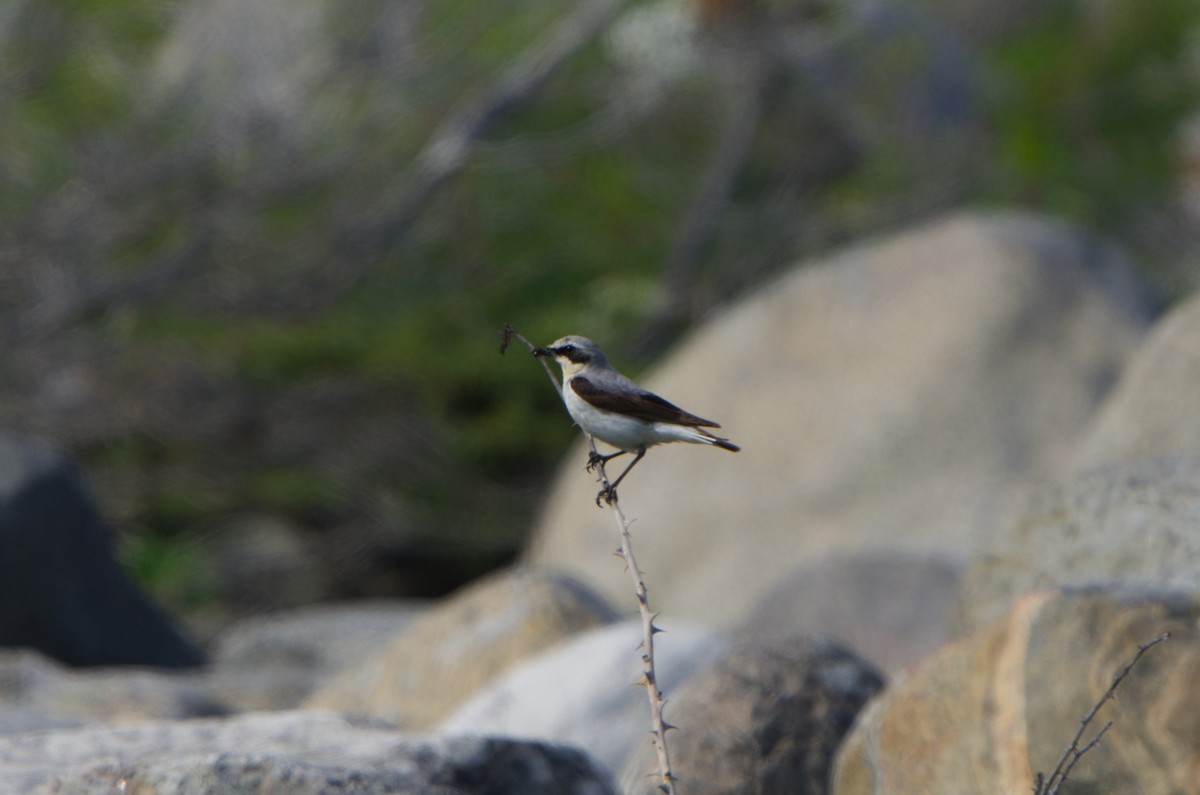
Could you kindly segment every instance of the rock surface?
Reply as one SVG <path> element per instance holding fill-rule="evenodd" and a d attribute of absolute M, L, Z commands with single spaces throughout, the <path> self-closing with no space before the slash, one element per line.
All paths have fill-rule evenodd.
<path fill-rule="evenodd" d="M 30 650 L 2 650 L 0 654 L 0 734 L 75 725 L 91 722 L 165 718 L 186 718 L 226 713 L 232 710 L 215 694 L 211 673 L 197 671 L 175 672 L 126 666 L 107 668 L 71 669 Z M 255 689 L 270 690 L 265 681 L 255 681 Z"/>
<path fill-rule="evenodd" d="M 228 719 L 103 726 L 0 738 L 0 793 L 89 794 L 129 792 L 141 795 L 192 795 L 285 792 L 297 795 L 338 792 L 431 795 L 603 795 L 615 792 L 590 759 L 576 749 L 499 739 L 407 737 L 392 730 L 356 724 L 326 713 L 249 714 Z"/>
<path fill-rule="evenodd" d="M 242 620 L 226 628 L 217 639 L 212 654 L 214 665 L 242 667 L 285 665 L 330 672 L 360 661 L 386 644 L 389 639 L 405 630 L 429 605 L 421 601 L 376 600 L 338 604 L 332 603 L 260 615 Z"/>
<path fill-rule="evenodd" d="M 305 703 L 309 707 L 384 719 L 406 729 L 419 730 L 432 727 L 483 686 L 519 662 L 557 644 L 576 633 L 611 622 L 615 614 L 599 597 L 573 579 L 527 568 L 502 571 L 472 585 L 430 609 L 380 651 L 339 674 Z"/>
<path fill-rule="evenodd" d="M 1200 294 L 1178 306 L 1156 326 L 1125 369 L 1120 380 L 1079 443 L 1074 459 L 1077 469 L 1083 469 L 1114 461 L 1145 457 L 1183 450 L 1200 451 L 1200 337 Z"/>
<path fill-rule="evenodd" d="M 962 567 L 937 555 L 904 552 L 874 553 L 869 551 L 817 560 L 793 572 L 769 590 L 736 631 L 740 638 L 763 640 L 803 634 L 828 639 L 854 650 L 890 676 L 898 675 L 912 663 L 939 647 L 947 639 Z"/>
<path fill-rule="evenodd" d="M 114 539 L 77 471 L 55 452 L 40 445 L 10 436 L 0 436 L 0 646 L 35 648 L 74 666 L 141 665 L 164 667 L 199 666 L 204 660 L 199 648 L 183 636 L 167 615 L 131 582 L 115 558 Z"/>
<path fill-rule="evenodd" d="M 782 576 L 819 556 L 865 550 L 917 549 L 965 559 L 997 525 L 1028 477 L 1059 468 L 1147 325 L 1145 303 L 1128 284 L 1124 258 L 1078 230 L 1030 217 L 960 215 L 847 251 L 829 261 L 797 270 L 718 316 L 683 344 L 644 384 L 682 407 L 724 423 L 722 432 L 744 447 L 740 454 L 680 445 L 653 449 L 621 489 L 622 506 L 636 521 L 635 538 L 656 609 L 694 620 L 734 623 Z M 583 469 L 587 454 L 577 445 L 567 458 L 532 544 L 531 561 L 572 571 L 615 601 L 628 590 L 622 571 L 609 560 L 615 542 L 610 516 L 592 506 L 597 485 Z"/>
<path fill-rule="evenodd" d="M 0 650 L 0 734 L 82 725 L 93 722 L 193 718 L 253 711 L 293 709 L 341 669 L 383 648 L 426 607 L 421 603 L 377 602 L 365 604 L 328 605 L 262 616 L 235 624 L 219 637 L 209 667 L 181 672 L 126 666 L 78 669 L 67 667 L 32 650 Z"/>
<path fill-rule="evenodd" d="M 1115 700 L 1105 705 L 1084 737 L 1085 743 L 1110 719 L 1115 726 L 1077 763 L 1063 792 L 1130 793 L 1153 795 L 1197 792 L 1196 750 L 1200 745 L 1200 692 L 1194 685 L 1200 665 L 1200 603 L 1194 595 L 1173 597 L 1094 590 L 1081 592 L 1042 591 L 1023 596 L 1006 616 L 982 630 L 949 644 L 870 704 L 838 754 L 832 790 L 835 795 L 876 795 L 908 793 L 927 795 L 990 795 L 1031 791 L 1037 773 L 1049 774 L 1078 729 L 1082 717 L 1093 707 L 1140 646 L 1169 631 L 1173 637 L 1150 650 L 1120 686 Z"/>
<path fill-rule="evenodd" d="M 835 751 L 861 708 L 883 685 L 880 676 L 858 657 L 838 647 L 800 637 L 764 645 L 733 649 L 725 659 L 710 670 L 693 678 L 669 699 L 665 717 L 680 729 L 669 734 L 672 765 L 687 795 L 815 795 L 825 793 Z M 625 795 L 652 795 L 659 792 L 656 780 L 646 774 L 658 768 L 654 751 L 647 741 L 628 763 L 620 780 Z"/>
<path fill-rule="evenodd" d="M 212 665 L 205 673 L 206 687 L 212 698 L 234 712 L 296 708 L 337 673 L 379 652 L 429 607 L 424 601 L 381 600 L 321 605 L 261 615 L 235 623 L 219 635 L 212 650 Z"/>
<path fill-rule="evenodd" d="M 994 538 L 964 573 L 956 609 L 956 622 L 961 626 L 978 626 L 1007 611 L 1011 602 L 1022 593 L 1042 586 L 1107 584 L 1200 591 L 1200 452 L 1111 464 L 1071 477 L 1036 494 L 1021 518 Z"/>
<path fill-rule="evenodd" d="M 643 742 L 650 727 L 646 695 L 641 687 L 630 687 L 642 674 L 641 652 L 642 622 L 628 621 L 587 632 L 527 661 L 469 700 L 438 728 L 444 734 L 493 735 L 567 743 L 582 748 L 607 769 L 616 774 L 634 748 Z M 726 639 L 708 630 L 673 626 L 664 619 L 665 631 L 655 637 L 657 682 L 669 699 L 692 674 L 716 661 L 728 649 Z"/>

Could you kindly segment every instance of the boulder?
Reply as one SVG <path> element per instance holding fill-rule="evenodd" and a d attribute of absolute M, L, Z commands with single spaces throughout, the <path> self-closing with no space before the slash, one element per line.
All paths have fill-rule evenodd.
<path fill-rule="evenodd" d="M 0 650 L 0 734 L 76 725 L 98 721 L 123 721 L 154 718 L 185 718 L 223 714 L 231 710 L 215 695 L 209 673 L 189 670 L 181 672 L 128 666 L 78 669 L 64 666 L 32 650 Z"/>
<path fill-rule="evenodd" d="M 497 573 L 466 588 L 428 610 L 378 652 L 343 671 L 305 703 L 309 707 L 383 719 L 407 729 L 420 730 L 435 725 L 479 689 L 524 660 L 559 643 L 576 633 L 611 622 L 614 611 L 599 597 L 573 579 L 529 568 L 518 568 Z"/>
<path fill-rule="evenodd" d="M 63 715 L 48 709 L 44 702 L 56 689 L 58 684 L 69 675 L 69 669 L 37 652 L 26 649 L 0 650 L 0 735 L 19 732 L 78 725 L 83 722 L 79 716 Z"/>
<path fill-rule="evenodd" d="M 1130 283 L 1126 259 L 1081 230 L 1022 215 L 955 215 L 795 270 L 713 318 L 642 382 L 664 397 L 725 425 L 720 432 L 743 446 L 741 453 L 679 445 L 655 447 L 621 487 L 621 505 L 635 523 L 635 540 L 655 608 L 682 618 L 734 624 L 783 576 L 812 560 L 841 552 L 915 550 L 964 561 L 1000 523 L 1028 479 L 1061 468 L 1086 423 L 1147 327 L 1148 304 Z M 592 505 L 598 485 L 584 470 L 587 454 L 579 444 L 572 449 L 544 508 L 529 556 L 534 563 L 567 569 L 616 602 L 628 592 L 625 574 L 609 555 L 617 544 L 611 516 Z"/>
<path fill-rule="evenodd" d="M 379 652 L 428 608 L 423 601 L 379 600 L 311 606 L 246 618 L 230 626 L 218 636 L 213 645 L 211 667 L 206 678 L 211 697 L 234 712 L 295 709 L 342 670 L 358 664 Z"/>
<path fill-rule="evenodd" d="M 116 559 L 114 535 L 103 520 L 78 471 L 55 451 L 36 443 L 10 436 L 0 436 L 0 646 L 34 648 L 73 666 L 136 665 L 164 667 L 188 667 L 203 664 L 202 652 L 178 630 L 171 618 L 132 583 Z"/>
<path fill-rule="evenodd" d="M 358 662 L 384 647 L 425 608 L 421 603 L 379 602 L 374 603 L 318 606 L 243 620 L 226 630 L 217 640 L 209 667 L 181 672 L 127 666 L 72 669 L 29 649 L 0 650 L 0 734 L 79 725 L 92 722 L 192 718 L 262 710 L 293 709 L 345 667 Z"/>
<path fill-rule="evenodd" d="M 1006 612 L 1018 595 L 1041 586 L 1113 584 L 1132 587 L 1168 588 L 1200 593 L 1200 491 L 1200 452 L 1110 464 L 1048 485 L 1034 495 L 1020 518 L 995 536 L 964 572 L 954 618 L 959 627 L 978 626 Z"/>
<path fill-rule="evenodd" d="M 1200 665 L 1200 604 L 1195 595 L 1163 595 L 1095 589 L 1083 591 L 1039 591 L 1022 596 L 1005 616 L 977 632 L 951 642 L 886 690 L 865 710 L 837 756 L 832 791 L 835 795 L 878 795 L 902 793 L 929 795 L 989 795 L 1032 791 L 1037 773 L 1049 775 L 1088 714 L 1141 646 L 1170 631 L 1173 637 L 1149 650 L 1119 686 L 1115 699 L 1105 705 L 1083 734 L 1081 747 L 1110 719 L 1115 725 L 1076 763 L 1064 792 L 1133 792 L 1148 795 L 1197 793 L 1196 750 L 1200 745 L 1200 692 L 1194 685 Z"/>
<path fill-rule="evenodd" d="M 142 795 L 192 795 L 285 792 L 297 795 L 337 792 L 437 795 L 605 795 L 615 792 L 602 772 L 580 751 L 559 746 L 488 738 L 426 738 L 406 736 L 389 729 L 356 724 L 336 716 L 318 713 L 290 712 L 239 716 L 235 718 L 97 726 L 0 738 L 0 795 L 34 792 L 44 795 L 93 795 L 132 791 Z"/>
<path fill-rule="evenodd" d="M 860 709 L 882 687 L 882 679 L 869 665 L 848 651 L 832 645 L 803 638 L 793 638 L 768 644 L 735 648 L 712 669 L 693 678 L 668 700 L 666 719 L 680 728 L 668 735 L 673 770 L 687 795 L 816 795 L 826 793 L 828 777 L 836 750 Z M 659 792 L 656 777 L 647 774 L 657 770 L 657 758 L 649 741 L 626 764 L 621 780 L 624 795 L 652 795 Z"/>
<path fill-rule="evenodd" d="M 589 631 L 523 663 L 466 702 L 438 728 L 442 734 L 493 735 L 567 743 L 580 747 L 614 775 L 650 729 L 650 714 L 644 689 L 630 686 L 642 676 L 641 645 L 643 634 L 641 621 L 627 621 Z M 664 632 L 655 637 L 657 681 L 668 700 L 692 674 L 716 661 L 727 649 L 727 640 L 711 631 L 688 626 L 678 627 L 663 619 Z"/>
<path fill-rule="evenodd" d="M 761 641 L 798 635 L 822 637 L 853 650 L 890 676 L 898 675 L 915 661 L 937 649 L 948 637 L 961 566 L 940 556 L 899 551 L 880 553 L 866 551 L 820 559 L 799 568 L 772 587 L 749 613 L 736 632 L 739 639 Z"/>
<path fill-rule="evenodd" d="M 1195 398 L 1200 392 L 1200 295 L 1196 295 L 1178 306 L 1156 325 L 1125 368 L 1119 381 L 1079 441 L 1073 460 L 1076 469 L 1080 470 L 1115 461 L 1146 457 L 1184 450 L 1200 451 L 1200 402 Z"/>
<path fill-rule="evenodd" d="M 305 668 L 323 672 L 333 672 L 358 662 L 378 650 L 407 627 L 429 607 L 427 602 L 400 600 L 369 600 L 360 602 L 322 604 L 263 614 L 240 620 L 223 630 L 213 644 L 212 661 L 217 666 L 251 668 L 279 665 Z"/>

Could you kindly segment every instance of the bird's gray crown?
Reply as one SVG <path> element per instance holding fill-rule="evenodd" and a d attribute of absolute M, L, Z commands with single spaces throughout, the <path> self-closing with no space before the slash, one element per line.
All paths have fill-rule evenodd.
<path fill-rule="evenodd" d="M 557 357 L 563 357 L 576 364 L 591 363 L 601 365 L 607 365 L 607 360 L 602 350 L 591 340 L 585 337 L 574 335 L 568 335 L 557 340 L 550 346 L 546 350 Z"/>

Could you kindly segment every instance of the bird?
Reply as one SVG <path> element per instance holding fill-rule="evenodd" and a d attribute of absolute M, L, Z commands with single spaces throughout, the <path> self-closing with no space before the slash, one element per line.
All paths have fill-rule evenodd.
<path fill-rule="evenodd" d="M 601 455 L 593 450 L 589 456 L 588 471 L 621 455 L 633 453 L 635 458 L 614 481 L 597 495 L 597 505 L 603 499 L 611 503 L 616 494 L 616 488 L 653 445 L 672 442 L 683 442 L 710 445 L 736 453 L 741 448 L 729 440 L 715 435 L 705 428 L 720 428 L 719 424 L 690 413 L 659 396 L 642 388 L 612 367 L 600 347 L 589 338 L 568 334 L 545 348 L 535 348 L 532 352 L 535 357 L 553 357 L 562 369 L 562 399 L 571 417 L 586 433 L 618 449 L 616 453 Z"/>

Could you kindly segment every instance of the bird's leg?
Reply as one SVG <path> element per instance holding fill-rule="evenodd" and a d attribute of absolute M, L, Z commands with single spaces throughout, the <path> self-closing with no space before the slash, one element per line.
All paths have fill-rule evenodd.
<path fill-rule="evenodd" d="M 635 458 L 611 484 L 599 492 L 596 499 L 597 505 L 599 505 L 601 499 L 611 504 L 616 497 L 616 488 L 620 483 L 633 468 L 644 456 L 646 452 L 645 446 L 639 446 L 636 450 Z"/>
<path fill-rule="evenodd" d="M 593 471 L 598 465 L 605 464 L 609 461 L 621 455 L 628 453 L 630 451 L 622 450 L 609 455 L 602 455 L 593 449 L 589 453 L 589 458 L 585 469 L 589 472 Z"/>

